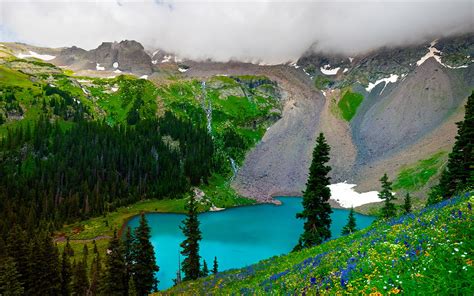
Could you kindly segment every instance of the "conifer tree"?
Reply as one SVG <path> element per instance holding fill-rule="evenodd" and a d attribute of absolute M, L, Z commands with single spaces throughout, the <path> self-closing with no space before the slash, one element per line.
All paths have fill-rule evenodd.
<path fill-rule="evenodd" d="M 90 295 L 98 295 L 99 291 L 101 290 L 100 287 L 100 281 L 102 274 L 102 267 L 100 257 L 98 253 L 97 253 L 93 259 L 91 264 L 90 275 L 90 284 L 89 291 Z"/>
<path fill-rule="evenodd" d="M 218 272 L 218 263 L 216 255 L 214 259 L 212 273 L 215 274 L 219 273 Z"/>
<path fill-rule="evenodd" d="M 133 257 L 133 268 L 132 268 L 137 294 L 141 296 L 149 294 L 157 289 L 158 281 L 155 277 L 155 272 L 159 272 L 159 268 L 156 263 L 155 255 L 153 246 L 150 241 L 150 228 L 144 214 L 141 214 L 139 226 L 134 230 Z"/>
<path fill-rule="evenodd" d="M 63 250 L 61 261 L 61 295 L 66 296 L 70 295 L 71 293 L 71 282 L 72 272 L 70 260 L 69 256 L 66 250 Z"/>
<path fill-rule="evenodd" d="M 303 193 L 303 211 L 296 214 L 296 218 L 305 220 L 304 225 L 304 232 L 300 237 L 297 245 L 294 249 L 294 251 L 320 244 L 331 237 L 330 227 L 332 210 L 328 202 L 331 195 L 328 185 L 330 185 L 330 178 L 327 174 L 332 170 L 330 166 L 326 165 L 329 160 L 329 154 L 330 148 L 321 132 L 317 139 L 316 144 L 312 156 L 312 162 L 309 171 L 309 176 L 306 185 L 306 189 Z"/>
<path fill-rule="evenodd" d="M 112 238 L 109 243 L 105 259 L 105 270 L 103 279 L 101 285 L 101 294 L 108 295 L 126 295 L 128 283 L 124 281 L 126 281 L 126 268 L 124 260 L 123 255 L 121 244 L 116 232 L 115 230 Z"/>
<path fill-rule="evenodd" d="M 404 199 L 403 209 L 405 214 L 407 214 L 411 212 L 412 205 L 411 204 L 411 197 L 409 193 L 406 193 L 406 195 Z"/>
<path fill-rule="evenodd" d="M 347 224 L 343 227 L 342 231 L 342 235 L 346 235 L 354 233 L 357 229 L 356 228 L 356 220 L 354 215 L 354 211 L 353 206 L 350 211 L 348 216 L 348 220 Z"/>
<path fill-rule="evenodd" d="M 204 277 L 205 277 L 209 275 L 209 271 L 206 260 L 204 260 L 203 263 L 202 272 L 201 276 Z"/>
<path fill-rule="evenodd" d="M 392 217 L 396 215 L 396 208 L 392 201 L 396 199 L 393 194 L 391 184 L 392 186 L 392 181 L 391 183 L 388 179 L 386 172 L 383 177 L 380 180 L 380 181 L 382 185 L 382 190 L 379 192 L 378 197 L 383 200 L 384 200 L 384 205 L 381 211 L 383 219 L 384 218 L 388 218 Z"/>
<path fill-rule="evenodd" d="M 443 171 L 441 175 L 439 184 L 432 189 L 429 196 L 428 204 L 433 204 L 442 200 L 450 198 L 457 192 L 474 187 L 474 92 L 472 92 L 465 106 L 465 115 L 463 121 L 457 123 L 458 129 L 458 133 L 455 138 L 455 143 L 451 153 L 449 154 L 447 166 Z"/>
<path fill-rule="evenodd" d="M 134 262 L 133 261 L 133 256 L 134 240 L 131 229 L 130 227 L 127 227 L 125 238 L 123 241 L 124 258 L 127 271 L 127 280 L 128 278 L 129 280 L 132 275 L 132 270 Z"/>
<path fill-rule="evenodd" d="M 72 291 L 72 295 L 82 296 L 86 296 L 89 287 L 89 283 L 86 270 L 85 261 L 83 260 L 79 260 L 79 262 L 75 263 L 74 266 L 73 278 Z"/>
<path fill-rule="evenodd" d="M 128 286 L 128 296 L 138 296 L 135 284 L 135 281 L 133 276 L 132 275 L 129 279 Z"/>
<path fill-rule="evenodd" d="M 187 205 L 187 209 L 188 211 L 186 219 L 182 221 L 183 225 L 180 227 L 185 237 L 185 239 L 180 245 L 182 249 L 181 253 L 185 258 L 182 263 L 182 269 L 184 273 L 184 280 L 193 280 L 197 279 L 200 275 L 201 271 L 200 266 L 199 243 L 201 239 L 201 232 L 199 228 L 198 211 L 196 202 L 192 193 L 191 193 L 189 201 Z"/>
<path fill-rule="evenodd" d="M 6 244 L 6 255 L 10 257 L 14 260 L 16 268 L 20 276 L 20 281 L 22 284 L 25 292 L 28 291 L 31 283 L 31 279 L 30 275 L 31 267 L 30 253 L 28 240 L 26 232 L 21 229 L 18 225 L 12 226 L 12 228 L 7 239 Z"/>
<path fill-rule="evenodd" d="M 15 260 L 11 257 L 0 258 L 0 295 L 7 296 L 19 296 L 24 295 L 24 288 L 20 280 L 21 276 L 17 270 Z"/>

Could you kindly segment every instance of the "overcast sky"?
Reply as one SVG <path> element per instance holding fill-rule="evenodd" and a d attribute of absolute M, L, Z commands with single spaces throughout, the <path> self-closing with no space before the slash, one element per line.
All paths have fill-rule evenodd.
<path fill-rule="evenodd" d="M 221 2 L 144 0 L 136 1 L 123 0 L 97 1 L 80 0 L 32 1 L 21 0 L 11 1 L 0 0 L 0 41 L 17 41 L 49 47 L 77 46 L 89 49 L 97 47 L 102 41 L 119 41 L 125 39 L 133 39 L 139 41 L 149 48 L 158 48 L 177 53 L 180 57 L 198 59 L 209 58 L 220 61 L 234 60 L 275 63 L 295 60 L 313 44 L 317 50 L 354 54 L 382 46 L 400 45 L 408 43 L 417 43 L 442 36 L 474 31 L 474 1 L 410 1 L 291 1 L 258 1 L 225 1 Z"/>

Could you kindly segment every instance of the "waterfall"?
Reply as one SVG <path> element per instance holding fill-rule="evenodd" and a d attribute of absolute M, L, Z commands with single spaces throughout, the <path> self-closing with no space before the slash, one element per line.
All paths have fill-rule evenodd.
<path fill-rule="evenodd" d="M 207 99 L 206 90 L 206 82 L 204 81 L 203 80 L 201 84 L 202 92 L 202 106 L 206 114 L 207 124 L 207 128 L 208 132 L 212 137 L 212 125 L 211 127 L 212 119 L 212 104 L 211 99 Z"/>
<path fill-rule="evenodd" d="M 238 167 L 234 160 L 230 156 L 229 158 L 229 162 L 230 160 L 231 167 L 233 174 L 231 178 L 231 182 L 234 179 L 238 171 Z"/>

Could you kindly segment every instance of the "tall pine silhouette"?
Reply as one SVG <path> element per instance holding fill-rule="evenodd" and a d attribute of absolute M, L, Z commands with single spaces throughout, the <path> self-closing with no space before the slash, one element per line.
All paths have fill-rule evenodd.
<path fill-rule="evenodd" d="M 353 206 L 350 211 L 348 216 L 348 220 L 347 224 L 343 227 L 341 234 L 344 235 L 352 234 L 353 233 L 357 230 L 356 227 L 356 220 L 354 215 L 354 211 Z"/>
<path fill-rule="evenodd" d="M 393 194 L 391 184 L 392 186 L 392 181 L 391 183 L 388 179 L 386 172 L 381 179 L 380 180 L 380 181 L 382 185 L 382 190 L 379 192 L 378 197 L 383 200 L 384 200 L 384 205 L 382 209 L 381 208 L 381 213 L 383 218 L 388 218 L 392 217 L 396 215 L 396 208 L 392 201 L 396 199 Z"/>
<path fill-rule="evenodd" d="M 200 276 L 201 272 L 200 266 L 199 243 L 201 239 L 201 232 L 199 228 L 198 211 L 196 202 L 192 193 L 191 193 L 189 202 L 187 206 L 188 213 L 186 218 L 183 222 L 183 224 L 180 228 L 185 236 L 185 240 L 180 245 L 182 249 L 181 253 L 185 258 L 182 263 L 182 270 L 184 273 L 184 280 L 192 280 L 196 279 Z"/>
<path fill-rule="evenodd" d="M 298 244 L 294 249 L 295 250 L 320 244 L 331 237 L 330 227 L 332 210 L 328 202 L 331 194 L 328 185 L 330 185 L 330 178 L 327 174 L 332 170 L 330 166 L 326 165 L 329 160 L 329 154 L 330 148 L 322 132 L 317 139 L 313 152 L 311 165 L 309 169 L 309 176 L 306 185 L 306 189 L 303 193 L 303 211 L 296 215 L 297 218 L 305 220 L 304 225 L 304 233 L 300 236 Z"/>
<path fill-rule="evenodd" d="M 141 214 L 139 226 L 134 230 L 132 254 L 133 258 L 133 264 L 132 268 L 135 288 L 138 296 L 147 295 L 156 290 L 159 281 L 155 278 L 154 273 L 159 271 L 159 268 L 156 263 L 154 249 L 150 241 L 150 228 L 144 214 Z M 128 278 L 127 280 L 127 286 L 128 284 Z"/>
<path fill-rule="evenodd" d="M 126 268 L 120 240 L 117 236 L 115 231 L 113 237 L 110 241 L 106 252 L 105 265 L 105 271 L 104 276 L 102 280 L 101 290 L 101 294 L 106 295 L 127 295 L 128 282 L 126 282 Z"/>
<path fill-rule="evenodd" d="M 434 187 L 430 193 L 428 204 L 432 204 L 451 197 L 458 192 L 474 187 L 474 92 L 472 92 L 468 99 L 465 109 L 465 116 L 463 121 L 457 123 L 458 131 L 453 149 L 448 158 L 448 163 L 441 175 L 440 181 L 438 185 Z"/>

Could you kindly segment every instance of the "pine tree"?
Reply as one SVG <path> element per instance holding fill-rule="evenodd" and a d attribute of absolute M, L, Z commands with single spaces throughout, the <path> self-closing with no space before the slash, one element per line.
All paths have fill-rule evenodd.
<path fill-rule="evenodd" d="M 61 264 L 61 295 L 66 296 L 70 295 L 71 293 L 71 281 L 72 273 L 70 259 L 68 254 L 65 249 L 64 251 L 63 249 Z"/>
<path fill-rule="evenodd" d="M 156 263 L 155 255 L 153 246 L 150 241 L 150 228 L 144 214 L 142 214 L 140 220 L 139 226 L 134 230 L 133 257 L 133 273 L 137 294 L 141 296 L 143 295 L 147 295 L 157 289 L 158 281 L 155 277 L 155 272 L 159 272 L 159 268 Z"/>
<path fill-rule="evenodd" d="M 396 208 L 392 201 L 396 199 L 393 194 L 392 191 L 392 186 L 391 188 L 392 182 L 388 181 L 388 177 L 386 173 L 385 173 L 383 177 L 380 180 L 380 181 L 382 185 L 382 191 L 379 192 L 378 197 L 383 200 L 384 200 L 384 205 L 381 211 L 383 219 L 384 218 L 388 218 L 392 217 L 396 215 Z"/>
<path fill-rule="evenodd" d="M 138 296 L 135 284 L 135 281 L 133 276 L 132 275 L 129 279 L 128 286 L 128 296 Z"/>
<path fill-rule="evenodd" d="M 354 211 L 353 206 L 350 211 L 348 216 L 348 220 L 347 224 L 343 227 L 342 231 L 342 235 L 346 235 L 354 233 L 357 229 L 356 228 L 356 220 L 354 215 Z"/>
<path fill-rule="evenodd" d="M 67 254 L 69 257 L 73 257 L 74 255 L 74 250 L 72 248 L 70 244 L 70 240 L 67 236 L 66 243 L 64 250 Z"/>
<path fill-rule="evenodd" d="M 128 278 L 129 280 L 132 275 L 132 270 L 134 262 L 133 261 L 133 256 L 134 240 L 131 229 L 130 227 L 127 227 L 126 235 L 124 240 L 123 241 L 123 246 L 125 263 L 127 271 L 127 280 Z"/>
<path fill-rule="evenodd" d="M 87 292 L 89 288 L 89 282 L 88 280 L 86 268 L 84 260 L 79 260 L 79 262 L 75 263 L 74 266 L 73 278 L 72 289 L 72 295 L 83 296 L 87 295 Z"/>
<path fill-rule="evenodd" d="M 0 295 L 7 296 L 17 296 L 24 295 L 24 289 L 20 280 L 21 276 L 17 270 L 15 260 L 11 257 L 4 258 L 0 258 Z"/>
<path fill-rule="evenodd" d="M 113 237 L 109 243 L 105 260 L 105 270 L 104 275 L 101 286 L 101 294 L 108 295 L 126 295 L 127 293 L 128 284 L 126 281 L 126 268 L 124 260 L 123 255 L 121 244 L 119 239 L 117 235 L 115 230 Z"/>
<path fill-rule="evenodd" d="M 203 263 L 202 271 L 201 276 L 204 277 L 205 277 L 209 275 L 209 271 L 206 260 L 204 260 Z"/>
<path fill-rule="evenodd" d="M 300 237 L 298 244 L 295 246 L 294 251 L 320 244 L 331 237 L 330 227 L 332 210 L 329 204 L 330 192 L 328 185 L 330 185 L 330 178 L 328 175 L 332 167 L 325 165 L 329 160 L 329 154 L 330 148 L 321 132 L 317 139 L 315 148 L 314 148 L 312 157 L 313 157 L 311 165 L 309 169 L 309 176 L 306 185 L 306 189 L 303 193 L 303 211 L 296 214 L 296 218 L 305 220 L 304 225 L 304 232 Z"/>
<path fill-rule="evenodd" d="M 100 257 L 98 253 L 97 253 L 93 259 L 91 264 L 90 275 L 90 286 L 89 291 L 90 295 L 95 296 L 93 295 L 98 295 L 99 291 L 101 290 L 100 287 L 101 282 L 100 281 L 102 274 L 102 267 Z"/>
<path fill-rule="evenodd" d="M 215 274 L 219 273 L 218 272 L 218 263 L 216 255 L 214 259 L 212 273 Z"/>
<path fill-rule="evenodd" d="M 444 199 L 451 198 L 455 193 L 474 187 L 474 92 L 472 92 L 468 99 L 465 109 L 464 121 L 457 123 L 458 129 L 458 133 L 455 138 L 455 142 L 453 149 L 448 158 L 448 163 L 441 175 L 439 184 L 432 189 L 429 196 L 428 204 L 433 204 Z"/>
<path fill-rule="evenodd" d="M 407 214 L 411 212 L 412 205 L 411 204 L 411 197 L 409 193 L 406 193 L 405 199 L 404 200 L 403 209 L 405 214 Z"/>
<path fill-rule="evenodd" d="M 180 245 L 182 249 L 181 253 L 185 258 L 182 263 L 182 269 L 184 273 L 184 280 L 192 280 L 197 279 L 200 275 L 200 263 L 199 246 L 199 242 L 202 238 L 201 236 L 201 232 L 199 228 L 198 211 L 196 202 L 192 193 L 191 193 L 189 201 L 187 207 L 188 212 L 185 220 L 183 220 L 183 224 L 180 228 L 185 236 L 185 239 Z"/>

